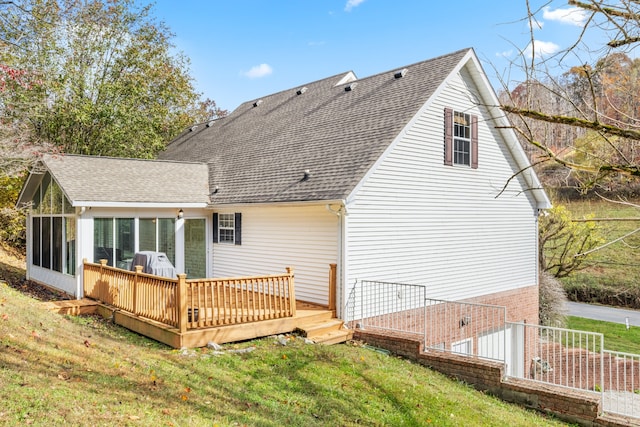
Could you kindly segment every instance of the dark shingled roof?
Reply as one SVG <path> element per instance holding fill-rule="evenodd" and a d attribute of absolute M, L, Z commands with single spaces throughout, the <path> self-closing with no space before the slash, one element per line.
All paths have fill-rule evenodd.
<path fill-rule="evenodd" d="M 196 203 L 205 204 L 209 203 L 208 172 L 207 164 L 101 157 L 68 155 L 45 156 L 42 161 L 61 187 L 72 204 L 79 201 L 94 203 L 183 203 Z"/>
<path fill-rule="evenodd" d="M 211 189 L 219 188 L 211 201 L 216 204 L 324 200 L 340 200 L 347 197 L 397 136 L 470 50 L 466 49 L 443 56 L 358 80 L 352 91 L 344 91 L 349 82 L 336 86 L 348 73 L 331 77 L 274 94 L 242 104 L 227 117 L 193 127 L 175 139 L 159 157 L 166 160 L 206 162 L 210 167 L 209 184 Z M 407 73 L 401 78 L 394 78 L 394 72 L 407 67 Z M 311 173 L 308 179 L 303 179 L 305 169 Z M 303 94 L 296 93 L 303 87 L 307 87 Z"/>

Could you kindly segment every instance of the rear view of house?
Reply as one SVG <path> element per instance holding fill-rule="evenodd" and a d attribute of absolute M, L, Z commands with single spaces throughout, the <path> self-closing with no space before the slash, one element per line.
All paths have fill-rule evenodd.
<path fill-rule="evenodd" d="M 44 157 L 42 171 L 30 175 L 19 198 L 21 203 L 33 202 L 28 224 L 28 277 L 81 297 L 83 260 L 106 259 L 109 265 L 128 269 L 135 253 L 147 250 L 165 252 L 177 271 L 191 277 L 232 277 L 281 273 L 286 266 L 294 267 L 296 299 L 335 308 L 338 316 L 344 316 L 348 297 L 357 281 L 369 280 L 425 285 L 430 298 L 453 300 L 468 299 L 507 306 L 512 320 L 537 323 L 537 215 L 550 204 L 502 112 L 474 51 L 468 49 L 360 79 L 351 71 L 246 102 L 224 118 L 192 126 L 175 139 L 155 161 L 78 156 Z M 330 290 L 330 278 L 336 282 L 336 291 Z"/>

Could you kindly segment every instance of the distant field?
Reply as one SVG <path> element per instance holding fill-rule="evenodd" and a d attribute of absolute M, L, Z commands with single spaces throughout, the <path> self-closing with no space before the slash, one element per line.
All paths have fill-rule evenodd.
<path fill-rule="evenodd" d="M 567 325 L 566 327 L 571 329 L 601 333 L 604 335 L 604 345 L 605 349 L 614 351 L 625 352 L 635 354 L 640 354 L 640 328 L 634 327 L 627 329 L 624 324 L 600 321 L 578 317 L 569 316 Z"/>
<path fill-rule="evenodd" d="M 640 308 L 640 231 L 591 255 L 588 262 L 588 268 L 562 280 L 571 300 L 596 301 L 606 304 L 625 306 Z M 572 213 L 573 218 L 577 219 L 582 218 L 589 214 L 593 214 L 596 218 L 639 218 L 635 221 L 622 221 L 598 222 L 607 241 L 611 241 L 635 230 L 640 228 L 640 208 L 601 201 L 585 201 L 577 202 L 558 202 L 565 205 Z M 639 205 L 640 201 L 633 201 Z"/>

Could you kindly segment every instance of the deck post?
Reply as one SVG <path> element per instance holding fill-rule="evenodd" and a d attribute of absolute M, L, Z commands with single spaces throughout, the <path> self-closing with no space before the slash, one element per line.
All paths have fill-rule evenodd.
<path fill-rule="evenodd" d="M 83 292 L 83 296 L 86 296 L 87 290 L 87 280 L 86 267 L 85 267 L 88 262 L 88 258 L 83 258 L 82 262 L 83 266 L 82 269 L 82 273 L 83 277 L 82 278 Z"/>
<path fill-rule="evenodd" d="M 143 266 L 137 265 L 135 267 L 135 273 L 132 292 L 133 302 L 133 313 L 137 315 L 138 315 L 138 299 L 137 295 L 138 291 L 137 290 L 138 276 L 141 272 L 142 274 Z"/>
<path fill-rule="evenodd" d="M 328 309 L 332 311 L 334 316 L 336 315 L 336 295 L 337 273 L 337 264 L 331 262 L 330 266 L 329 281 L 328 305 Z"/>
<path fill-rule="evenodd" d="M 185 333 L 187 330 L 187 325 L 188 319 L 186 281 L 187 274 L 178 274 L 177 293 L 178 326 L 180 333 Z"/>
<path fill-rule="evenodd" d="M 98 291 L 98 296 L 101 302 L 106 302 L 106 298 L 105 297 L 107 293 L 108 289 L 108 285 L 107 284 L 107 289 L 105 289 L 103 276 L 104 272 L 104 268 L 107 264 L 108 260 L 106 259 L 101 259 L 99 260 L 100 264 L 100 278 L 98 282 L 99 286 Z"/>
<path fill-rule="evenodd" d="M 294 271 L 293 267 L 286 267 L 287 274 L 289 275 L 289 295 L 290 312 L 292 317 L 295 317 L 296 313 L 296 300 L 295 296 L 294 275 Z"/>

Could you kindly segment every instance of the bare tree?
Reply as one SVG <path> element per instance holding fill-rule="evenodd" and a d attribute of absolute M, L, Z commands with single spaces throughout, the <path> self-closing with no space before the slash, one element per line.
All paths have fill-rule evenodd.
<path fill-rule="evenodd" d="M 34 136 L 27 118 L 15 115 L 16 109 L 22 108 L 15 104 L 7 101 L 7 96 L 2 96 L 8 92 L 14 94 L 22 90 L 28 91 L 37 84 L 28 72 L 5 65 L 0 64 L 0 177 L 18 178 L 35 165 L 35 161 L 43 153 L 56 151 L 54 146 L 40 141 Z"/>
<path fill-rule="evenodd" d="M 531 30 L 530 44 L 520 51 L 518 66 L 524 77 L 521 82 L 504 82 L 507 89 L 501 99 L 503 110 L 508 113 L 516 131 L 528 147 L 533 147 L 532 156 L 536 161 L 551 161 L 568 169 L 583 187 L 588 188 L 615 180 L 640 178 L 640 60 L 630 58 L 626 53 L 640 43 L 640 2 L 633 0 L 608 1 L 602 0 L 569 0 L 569 5 L 583 18 L 583 27 L 578 38 L 565 49 L 550 56 L 538 56 L 534 29 L 540 26 L 538 19 L 542 9 L 533 10 L 527 0 L 528 23 Z M 586 45 L 586 37 L 595 33 L 604 36 L 608 42 L 600 46 Z"/>

